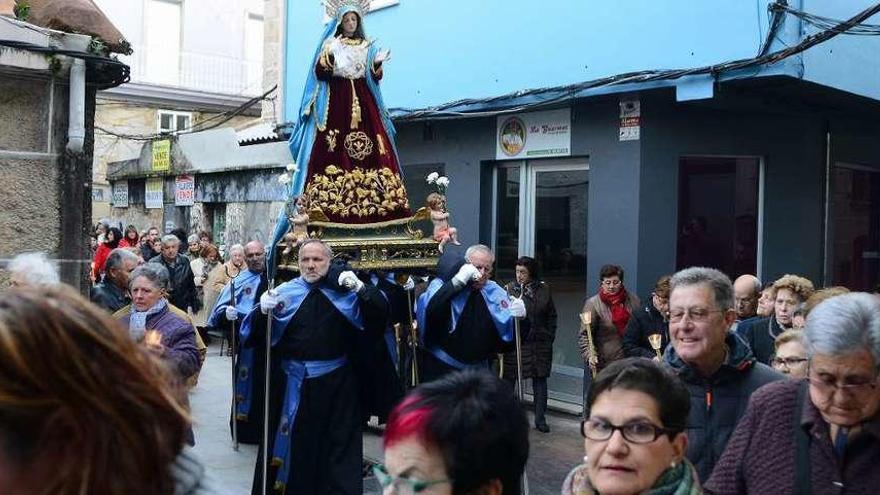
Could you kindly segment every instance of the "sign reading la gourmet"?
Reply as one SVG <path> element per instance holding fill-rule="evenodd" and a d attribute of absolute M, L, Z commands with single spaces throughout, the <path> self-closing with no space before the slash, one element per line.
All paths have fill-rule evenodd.
<path fill-rule="evenodd" d="M 569 108 L 556 110 L 499 116 L 497 120 L 496 143 L 496 159 L 500 160 L 562 156 L 569 156 L 571 152 L 571 113 Z"/>

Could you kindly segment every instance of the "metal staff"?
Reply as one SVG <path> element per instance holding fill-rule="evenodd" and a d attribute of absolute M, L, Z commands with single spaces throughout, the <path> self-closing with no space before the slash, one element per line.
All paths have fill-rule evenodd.
<path fill-rule="evenodd" d="M 419 384 L 418 375 L 417 355 L 418 339 L 417 326 L 413 318 L 412 312 L 413 306 L 411 290 L 406 290 L 408 303 L 407 309 L 410 327 L 410 342 L 409 342 L 411 354 L 411 387 L 415 387 Z"/>
<path fill-rule="evenodd" d="M 268 454 L 270 403 L 271 356 L 272 334 L 273 319 L 274 307 L 268 314 L 266 326 L 265 361 L 264 402 L 263 434 L 262 453 L 263 458 L 262 471 L 262 494 L 267 495 L 268 491 L 268 467 L 269 463 Z M 270 267 L 274 267 L 274 257 L 275 249 L 273 249 L 271 258 L 267 262 L 267 271 Z M 275 281 L 274 276 L 268 280 L 268 291 L 274 290 L 274 285 Z"/>
<path fill-rule="evenodd" d="M 230 343 L 231 355 L 232 380 L 231 384 L 232 388 L 232 399 L 231 410 L 233 445 L 233 451 L 239 451 L 239 444 L 237 432 L 237 412 L 236 381 L 237 376 L 236 371 L 236 363 L 237 359 L 236 344 L 237 335 L 236 320 L 231 321 Z M 230 300 L 229 304 L 233 307 L 236 307 L 235 296 L 235 286 L 234 282 L 235 278 L 230 276 L 228 265 L 224 265 L 224 270 L 226 274 L 230 279 Z"/>
<path fill-rule="evenodd" d="M 516 374 L 518 398 L 522 404 L 524 401 L 524 392 L 522 380 L 522 363 L 520 318 L 514 317 L 515 343 L 517 376 Z M 523 495 L 528 495 L 529 491 L 528 477 L 526 472 L 524 469 L 521 481 Z M 523 293 L 522 285 L 520 283 L 520 298 L 522 297 Z"/>

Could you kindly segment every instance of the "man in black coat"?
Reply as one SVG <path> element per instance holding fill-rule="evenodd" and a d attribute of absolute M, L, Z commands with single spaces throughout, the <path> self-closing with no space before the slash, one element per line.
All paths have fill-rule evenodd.
<path fill-rule="evenodd" d="M 686 429 L 689 441 L 687 455 L 698 471 L 699 479 L 708 479 L 715 464 L 723 452 L 731 435 L 745 412 L 750 395 L 761 386 L 785 377 L 769 367 L 757 361 L 746 343 L 729 329 L 736 317 L 732 285 L 729 278 L 718 270 L 700 267 L 693 267 L 678 272 L 671 278 L 670 287 L 669 313 L 671 346 L 664 355 L 664 360 L 686 384 L 691 396 L 691 407 Z"/>
<path fill-rule="evenodd" d="M 116 248 L 108 255 L 105 265 L 105 275 L 103 280 L 91 289 L 90 300 L 97 305 L 107 310 L 112 314 L 131 303 L 128 294 L 129 275 L 138 265 L 139 259 L 137 255 L 123 248 Z"/>
<path fill-rule="evenodd" d="M 663 275 L 656 283 L 649 302 L 640 310 L 634 311 L 626 326 L 622 344 L 625 357 L 645 357 L 659 360 L 667 346 L 669 342 L 669 325 L 668 320 L 669 298 L 669 287 L 670 275 Z M 656 342 L 657 348 L 652 344 L 653 335 L 660 335 L 660 342 Z"/>
<path fill-rule="evenodd" d="M 148 262 L 162 264 L 169 272 L 169 277 L 170 292 L 167 300 L 173 305 L 184 311 L 191 307 L 193 312 L 198 312 L 201 308 L 201 302 L 198 298 L 197 291 L 194 281 L 194 275 L 190 265 L 190 261 L 186 256 L 179 253 L 180 240 L 175 235 L 165 235 L 161 241 L 161 255 L 153 258 Z"/>

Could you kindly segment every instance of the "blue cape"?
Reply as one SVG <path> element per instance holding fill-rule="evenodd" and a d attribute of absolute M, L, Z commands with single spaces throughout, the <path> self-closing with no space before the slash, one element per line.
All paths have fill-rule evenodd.
<path fill-rule="evenodd" d="M 514 337 L 514 319 L 511 315 L 509 309 L 510 300 L 506 291 L 493 281 L 488 281 L 486 285 L 480 290 L 499 336 L 505 342 L 511 342 Z M 436 278 L 429 285 L 427 289 L 419 298 L 416 304 L 416 313 L 419 329 L 420 338 L 424 343 L 424 337 L 427 327 L 427 307 L 430 300 L 445 283 L 442 279 Z M 453 297 L 450 307 L 451 315 L 449 333 L 453 333 L 470 294 L 472 289 L 466 287 Z"/>
<path fill-rule="evenodd" d="M 256 292 L 260 282 L 261 274 L 253 272 L 249 270 L 245 270 L 225 285 L 218 298 L 208 320 L 209 326 L 218 327 L 221 318 L 225 316 L 225 311 L 230 302 L 230 294 L 234 286 L 234 291 L 235 304 L 239 314 L 244 315 L 248 314 L 254 306 L 256 302 Z"/>
<path fill-rule="evenodd" d="M 358 330 L 363 330 L 364 326 L 357 295 L 352 292 L 342 292 L 332 289 L 322 282 L 321 283 L 311 284 L 299 277 L 282 284 L 275 288 L 279 298 L 279 305 L 271 314 L 273 325 L 272 346 L 277 345 L 283 336 L 290 321 L 295 315 L 307 295 L 313 290 L 320 290 L 330 301 L 337 310 Z M 247 344 L 252 334 L 252 322 L 260 308 L 257 304 L 245 318 L 241 326 L 241 332 L 242 345 Z"/>

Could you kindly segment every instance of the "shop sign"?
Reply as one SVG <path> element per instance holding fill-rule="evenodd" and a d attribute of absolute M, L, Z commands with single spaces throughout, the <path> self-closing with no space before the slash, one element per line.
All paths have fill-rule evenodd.
<path fill-rule="evenodd" d="M 194 203 L 194 177 L 190 175 L 177 176 L 175 182 L 175 206 L 192 206 Z"/>
<path fill-rule="evenodd" d="M 499 116 L 497 120 L 496 141 L 496 159 L 501 160 L 530 158 L 538 158 L 558 156 L 569 156 L 571 152 L 571 113 L 570 108 L 556 110 Z"/>
<path fill-rule="evenodd" d="M 128 187 L 127 181 L 118 181 L 113 184 L 112 204 L 114 207 L 118 207 L 125 208 L 129 206 Z"/>
<path fill-rule="evenodd" d="M 640 100 L 620 100 L 620 107 L 619 141 L 631 141 L 640 139 Z"/>
<path fill-rule="evenodd" d="M 164 200 L 163 195 L 163 179 L 158 178 L 156 179 L 147 179 L 145 185 L 145 207 L 148 209 L 162 209 Z"/>
<path fill-rule="evenodd" d="M 152 162 L 151 167 L 152 171 L 166 171 L 170 170 L 171 154 L 171 141 L 167 139 L 163 140 L 159 140 L 152 143 Z"/>

